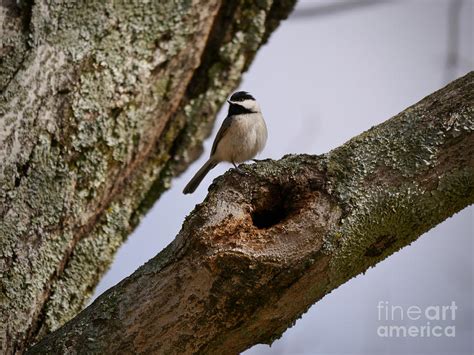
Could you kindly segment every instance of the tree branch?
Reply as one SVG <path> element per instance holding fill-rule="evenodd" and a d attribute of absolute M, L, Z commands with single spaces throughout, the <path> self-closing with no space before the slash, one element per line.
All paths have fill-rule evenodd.
<path fill-rule="evenodd" d="M 415 240 L 422 234 L 456 212 L 474 202 L 474 151 L 473 86 L 473 71 L 382 124 L 365 132 L 323 156 L 289 155 L 278 161 L 267 160 L 245 167 L 246 177 L 231 170 L 216 180 L 204 202 L 189 215 L 176 239 L 164 250 L 129 277 L 108 291 L 70 322 L 32 348 L 30 353 L 218 353 L 237 353 L 257 343 L 271 343 L 315 302 L 343 283 Z"/>

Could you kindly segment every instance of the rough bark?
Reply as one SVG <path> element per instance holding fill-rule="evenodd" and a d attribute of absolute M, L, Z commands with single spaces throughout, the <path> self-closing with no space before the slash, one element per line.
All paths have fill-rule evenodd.
<path fill-rule="evenodd" d="M 268 160 L 245 166 L 246 176 L 232 170 L 215 180 L 205 201 L 189 215 L 176 239 L 164 250 L 129 277 L 105 293 L 74 319 L 32 348 L 30 353 L 147 353 L 163 353 L 167 354 L 198 353 L 235 354 L 257 343 L 271 343 L 315 302 L 335 288 L 413 241 L 428 230 L 474 201 L 474 71 L 382 124 L 365 132 L 338 148 L 322 156 L 290 155 L 278 161 Z"/>
<path fill-rule="evenodd" d="M 260 46 L 292 8 L 295 0 L 231 1 L 208 0 L 144 1 L 19 1 L 4 0 L 1 5 L 0 122 L 0 353 L 21 352 L 29 344 L 62 324 L 76 314 L 84 305 L 100 277 L 108 267 L 116 250 L 177 173 L 181 171 L 200 153 L 202 140 L 208 135 L 217 111 L 231 90 L 237 86 L 242 72 L 246 69 Z"/>

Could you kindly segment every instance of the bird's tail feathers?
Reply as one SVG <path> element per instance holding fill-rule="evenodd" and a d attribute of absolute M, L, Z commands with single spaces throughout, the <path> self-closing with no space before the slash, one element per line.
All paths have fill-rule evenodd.
<path fill-rule="evenodd" d="M 210 158 L 207 161 L 198 171 L 190 181 L 185 187 L 183 191 L 184 194 L 189 194 L 194 192 L 203 179 L 211 169 L 215 167 L 217 164 L 215 161 Z"/>

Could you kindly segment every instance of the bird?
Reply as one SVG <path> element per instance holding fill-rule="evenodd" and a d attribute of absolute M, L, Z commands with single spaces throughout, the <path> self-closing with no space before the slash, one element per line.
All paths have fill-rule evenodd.
<path fill-rule="evenodd" d="M 253 158 L 264 149 L 267 139 L 267 128 L 260 107 L 254 97 L 249 93 L 245 91 L 237 91 L 227 101 L 229 105 L 228 113 L 221 126 L 214 140 L 209 158 L 184 188 L 183 193 L 190 194 L 194 192 L 208 172 L 221 162 L 231 162 L 238 172 L 243 172 L 235 165 Z"/>

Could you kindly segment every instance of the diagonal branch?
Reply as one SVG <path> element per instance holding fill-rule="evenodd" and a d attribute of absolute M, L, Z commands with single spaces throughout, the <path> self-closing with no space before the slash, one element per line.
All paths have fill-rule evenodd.
<path fill-rule="evenodd" d="M 108 291 L 70 322 L 30 349 L 30 353 L 156 353 L 238 353 L 254 344 L 272 342 L 313 304 L 338 286 L 405 246 L 448 217 L 474 202 L 474 164 L 473 71 L 382 124 L 363 133 L 323 156 L 289 155 L 278 161 L 266 160 L 245 168 L 249 175 L 244 177 L 231 170 L 213 184 L 205 201 L 189 215 L 177 237 L 168 247 L 129 277 Z"/>

